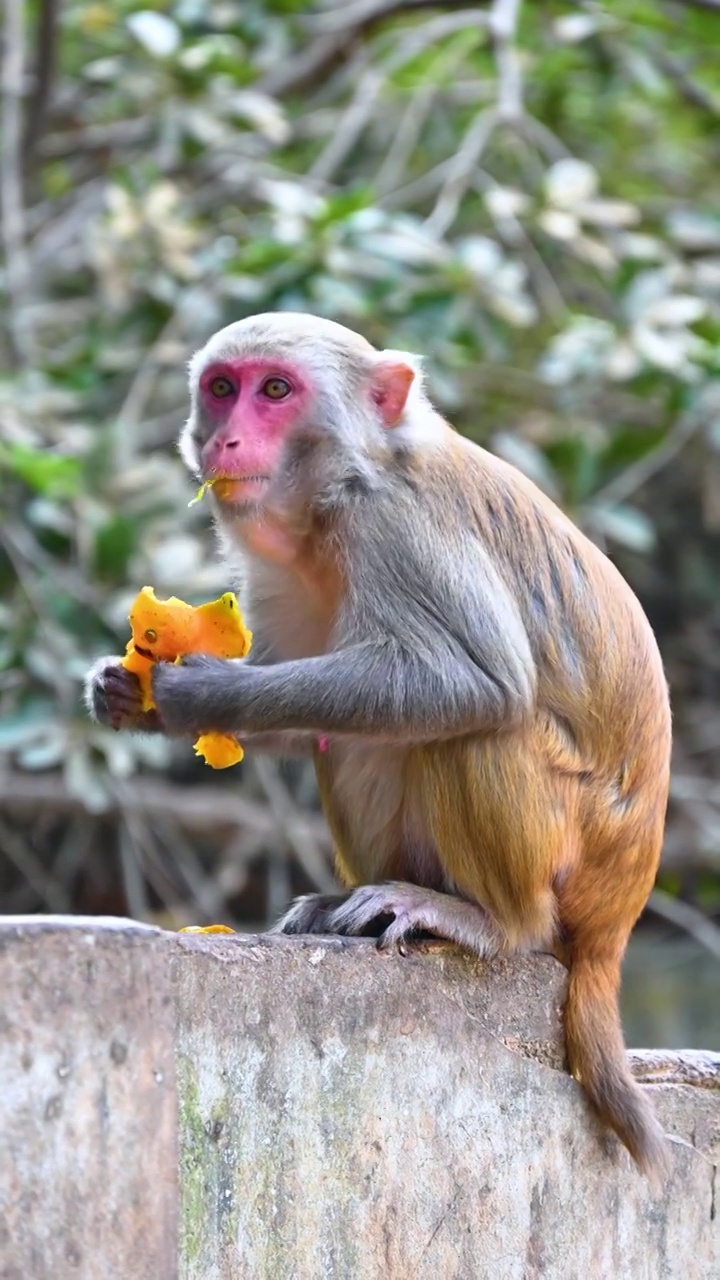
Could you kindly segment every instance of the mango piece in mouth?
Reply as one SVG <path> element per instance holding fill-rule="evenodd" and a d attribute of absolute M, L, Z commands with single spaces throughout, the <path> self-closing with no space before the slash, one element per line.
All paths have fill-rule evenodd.
<path fill-rule="evenodd" d="M 219 499 L 222 500 L 230 495 L 234 482 L 231 477 L 219 476 L 202 483 L 193 499 L 187 505 L 191 507 L 201 502 L 206 493 L 212 489 L 214 489 Z"/>

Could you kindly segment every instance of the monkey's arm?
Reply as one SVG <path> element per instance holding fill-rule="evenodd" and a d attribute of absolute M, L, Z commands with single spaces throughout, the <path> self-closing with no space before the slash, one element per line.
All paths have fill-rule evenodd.
<path fill-rule="evenodd" d="M 263 647 L 256 648 L 255 660 L 224 661 L 192 654 L 180 665 L 159 663 L 153 671 L 153 695 L 162 731 L 178 737 L 213 731 L 243 734 L 277 732 L 364 735 L 386 741 L 421 742 L 517 726 L 533 713 L 536 690 L 536 673 L 529 640 L 517 605 L 482 541 L 431 524 L 428 513 L 393 498 L 374 501 L 372 525 L 365 516 L 361 527 L 347 533 L 354 549 L 347 573 L 351 585 L 337 615 L 333 649 L 326 654 L 290 661 L 255 665 Z M 125 727 L 135 727 L 128 708 Z"/>
<path fill-rule="evenodd" d="M 141 692 L 137 676 L 123 668 L 119 657 L 107 657 L 96 662 L 85 680 L 85 701 L 91 716 L 98 723 L 109 727 L 122 728 L 141 733 L 162 733 L 164 728 L 157 711 L 143 712 L 141 706 Z M 311 756 L 318 736 L 307 733 L 261 732 L 244 734 L 243 743 L 255 752 L 291 757 Z"/>
<path fill-rule="evenodd" d="M 153 694 L 166 732 L 183 736 L 198 730 L 228 732 L 308 731 L 317 734 L 362 734 L 389 741 L 416 742 L 513 727 L 533 713 L 537 677 L 530 645 L 517 605 L 480 539 L 465 537 L 453 545 L 449 531 L 432 525 L 423 512 L 393 500 L 374 502 L 372 526 L 365 520 L 352 536 L 353 554 L 349 574 L 351 585 L 336 623 L 335 648 L 327 654 L 269 665 L 188 659 L 182 666 L 159 666 L 154 674 Z"/>
<path fill-rule="evenodd" d="M 419 742 L 518 725 L 533 709 L 535 690 L 535 672 L 527 639 L 519 624 L 489 599 L 482 614 L 473 613 L 477 630 L 467 642 L 441 618 L 425 619 L 423 628 L 408 618 L 409 642 L 393 637 L 348 644 L 326 655 L 265 666 L 190 658 L 181 666 L 159 666 L 153 675 L 153 692 L 165 731 L 179 736 L 201 730 L 249 732 L 290 731 L 368 735 L 382 739 Z"/>
<path fill-rule="evenodd" d="M 531 681 L 523 672 L 507 683 L 489 672 L 442 654 L 434 663 L 419 658 L 391 642 L 353 646 L 327 655 L 269 666 L 233 668 L 233 663 L 219 660 L 196 670 L 191 659 L 180 667 L 162 666 L 154 673 L 153 690 L 164 731 L 174 735 L 190 735 L 198 731 L 251 733 L 268 731 L 361 734 L 406 741 L 426 741 L 467 732 L 495 729 L 520 722 L 531 703 Z"/>

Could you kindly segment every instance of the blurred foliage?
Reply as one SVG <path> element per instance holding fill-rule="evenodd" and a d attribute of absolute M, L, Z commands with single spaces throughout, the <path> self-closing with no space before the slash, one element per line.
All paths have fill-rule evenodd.
<path fill-rule="evenodd" d="M 9 908 L 124 909 L 180 924 L 208 913 L 261 922 L 296 886 L 328 882 L 327 843 L 305 771 L 250 760 L 229 776 L 212 775 L 164 741 L 135 740 L 91 726 L 81 705 L 81 678 L 95 656 L 124 646 L 128 603 L 144 582 L 199 602 L 228 586 L 208 536 L 206 508 L 187 509 L 193 489 L 173 449 L 186 407 L 186 360 L 214 328 L 265 308 L 310 310 L 362 330 L 375 344 L 423 352 L 434 398 L 459 427 L 524 469 L 612 555 L 640 595 L 661 640 L 674 695 L 677 730 L 676 768 L 666 854 L 667 890 L 717 914 L 720 894 L 720 128 L 719 15 L 710 4 L 649 0 L 468 6 L 411 0 L 353 0 L 308 7 L 299 0 L 168 0 L 153 5 L 7 0 L 3 107 L 4 321 L 0 391 L 0 787 L 11 816 L 0 820 L 1 882 Z M 88 856 L 100 841 L 110 850 L 104 860 Z"/>

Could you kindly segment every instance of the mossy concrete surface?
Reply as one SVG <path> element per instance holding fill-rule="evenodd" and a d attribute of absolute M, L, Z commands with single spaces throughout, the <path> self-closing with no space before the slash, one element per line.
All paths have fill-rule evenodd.
<path fill-rule="evenodd" d="M 654 1195 L 615 1140 L 602 1135 L 577 1085 L 564 1072 L 560 1020 L 565 980 L 559 965 L 544 956 L 481 965 L 442 944 L 422 944 L 405 957 L 381 954 L 367 941 L 165 934 L 123 922 L 7 918 L 0 926 L 0 1278 L 109 1280 L 560 1280 L 718 1280 L 720 1271 L 720 1196 L 713 1167 L 720 1154 L 720 1060 L 712 1055 L 635 1054 L 634 1071 L 645 1082 L 672 1141 L 673 1174 L 663 1193 Z"/>
<path fill-rule="evenodd" d="M 177 1095 L 174 1052 L 175 1014 L 161 934 L 123 920 L 98 926 L 96 920 L 0 917 L 0 1277 L 5 1280 L 160 1280 L 175 1274 L 178 1197 L 177 1160 Z"/>

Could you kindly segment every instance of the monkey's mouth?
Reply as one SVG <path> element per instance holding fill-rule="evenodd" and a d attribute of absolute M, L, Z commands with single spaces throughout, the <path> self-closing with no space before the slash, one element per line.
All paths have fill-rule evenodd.
<path fill-rule="evenodd" d="M 263 474 L 250 474 L 218 477 L 212 484 L 212 492 L 221 504 L 234 505 L 243 505 L 248 502 L 255 502 L 260 498 L 270 482 L 270 476 Z"/>

